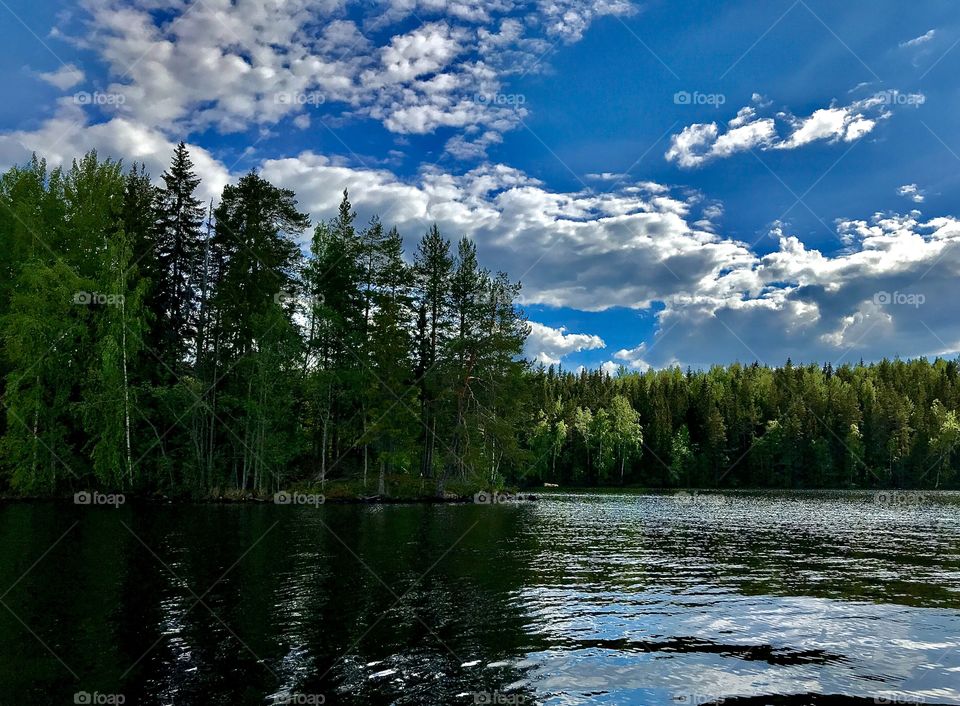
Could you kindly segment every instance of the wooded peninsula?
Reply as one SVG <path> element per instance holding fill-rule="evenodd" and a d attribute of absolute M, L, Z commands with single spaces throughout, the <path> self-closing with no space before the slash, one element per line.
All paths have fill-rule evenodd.
<path fill-rule="evenodd" d="M 39 157 L 0 176 L 0 494 L 59 497 L 84 489 L 197 498 L 250 494 L 261 496 L 291 488 L 376 497 L 465 495 L 508 485 L 776 488 L 957 488 L 955 465 L 960 436 L 958 366 L 956 360 L 897 360 L 834 366 L 734 364 L 705 370 L 569 371 L 534 365 L 522 357 L 528 328 L 518 300 L 521 284 L 481 266 L 474 241 L 449 241 L 434 225 L 409 249 L 398 231 L 376 219 L 359 224 L 346 192 L 333 220 L 312 224 L 292 193 L 251 172 L 224 188 L 218 203 L 207 205 L 196 196 L 200 181 L 183 143 L 157 184 L 137 163 L 130 168 L 90 153 L 67 168 L 49 169 Z"/>

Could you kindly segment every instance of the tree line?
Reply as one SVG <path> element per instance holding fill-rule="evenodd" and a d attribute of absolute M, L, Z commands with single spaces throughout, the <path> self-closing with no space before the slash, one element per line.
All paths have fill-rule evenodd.
<path fill-rule="evenodd" d="M 675 369 L 619 373 L 534 367 L 521 356 L 528 329 L 517 301 L 521 285 L 480 265 L 475 244 L 465 237 L 453 244 L 433 225 L 408 252 L 400 234 L 375 218 L 360 225 L 345 191 L 335 218 L 315 224 L 299 209 L 295 195 L 252 172 L 224 188 L 216 205 L 197 198 L 200 181 L 183 143 L 157 183 L 136 163 L 129 169 L 91 153 L 66 168 L 49 169 L 39 157 L 0 176 L 0 397 L 0 491 L 51 495 L 86 488 L 200 495 L 230 491 L 269 493 L 298 484 L 325 488 L 330 481 L 350 482 L 364 494 L 385 494 L 396 481 L 415 481 L 424 494 L 508 484 L 631 485 L 658 487 L 953 487 L 960 399 L 956 361 L 898 360 L 838 367 L 733 365 L 697 371 Z"/>
<path fill-rule="evenodd" d="M 528 471 L 535 479 L 565 485 L 637 484 L 650 487 L 888 488 L 893 487 L 928 488 L 957 487 L 956 463 L 960 431 L 960 378 L 955 360 L 921 359 L 840 366 L 795 365 L 790 361 L 780 368 L 738 364 L 696 371 L 675 368 L 609 376 L 598 370 L 575 373 L 540 368 L 528 376 L 536 411 L 529 443 L 535 458 Z"/>

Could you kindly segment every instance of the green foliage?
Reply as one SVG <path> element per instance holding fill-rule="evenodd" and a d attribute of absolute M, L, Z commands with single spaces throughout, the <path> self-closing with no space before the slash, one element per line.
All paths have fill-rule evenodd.
<path fill-rule="evenodd" d="M 628 483 L 652 487 L 777 487 L 781 488 L 852 487 L 956 487 L 957 449 L 960 445 L 958 365 L 956 361 L 918 359 L 843 366 L 839 368 L 787 364 L 781 368 L 739 364 L 702 371 L 671 369 L 608 376 L 600 371 L 569 373 L 541 368 L 527 376 L 532 404 L 527 443 L 535 452 L 545 448 L 549 425 L 561 418 L 574 432 L 563 444 L 555 472 L 546 475 L 541 464 L 538 478 L 571 485 Z"/>
<path fill-rule="evenodd" d="M 455 257 L 436 225 L 424 237 L 412 264 L 405 261 L 402 237 L 376 220 L 359 229 L 346 191 L 335 219 L 315 226 L 308 255 L 301 252 L 297 239 L 310 224 L 291 191 L 280 189 L 253 172 L 226 187 L 206 223 L 190 156 L 182 143 L 157 187 L 137 164 L 124 175 L 120 164 L 88 154 L 65 173 L 49 173 L 40 159 L 0 176 L 0 233 L 8 246 L 1 259 L 0 320 L 2 380 L 6 406 L 0 449 L 3 483 L 24 493 L 57 493 L 88 486 L 175 494 L 246 493 L 261 495 L 296 484 L 356 484 L 366 492 L 388 493 L 401 477 L 430 492 L 500 483 L 505 476 L 519 474 L 526 456 L 518 432 L 525 409 L 522 349 L 527 327 L 515 304 L 520 287 L 481 268 L 473 242 L 461 240 Z"/>
<path fill-rule="evenodd" d="M 136 164 L 124 175 L 120 164 L 92 154 L 52 173 L 39 158 L 0 176 L 0 385 L 6 412 L 0 418 L 0 486 L 25 493 L 61 493 L 86 487 L 180 494 L 266 495 L 281 488 L 310 487 L 363 495 L 444 493 L 516 482 L 601 485 L 773 487 L 955 487 L 960 428 L 960 386 L 956 361 L 883 361 L 870 365 L 769 367 L 733 365 L 700 371 L 669 369 L 642 373 L 532 369 L 520 355 L 529 329 L 517 302 L 521 288 L 504 273 L 485 270 L 475 244 L 466 238 L 453 245 L 433 225 L 407 259 L 401 235 L 375 218 L 360 227 L 346 191 L 335 218 L 315 225 L 305 254 L 299 240 L 311 224 L 291 193 L 252 173 L 225 187 L 218 204 L 205 215 L 187 148 L 180 144 L 158 186 Z"/>

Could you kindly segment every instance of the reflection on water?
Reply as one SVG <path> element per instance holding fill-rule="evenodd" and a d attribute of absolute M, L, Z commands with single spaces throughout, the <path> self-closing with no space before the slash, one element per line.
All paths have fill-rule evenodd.
<path fill-rule="evenodd" d="M 78 693 L 136 704 L 426 704 L 707 704 L 827 703 L 816 695 L 844 696 L 847 703 L 960 703 L 960 497 L 954 495 L 786 494 L 553 495 L 531 504 L 462 506 L 125 506 L 120 509 L 39 504 L 0 506 L 0 703 L 73 703 Z"/>

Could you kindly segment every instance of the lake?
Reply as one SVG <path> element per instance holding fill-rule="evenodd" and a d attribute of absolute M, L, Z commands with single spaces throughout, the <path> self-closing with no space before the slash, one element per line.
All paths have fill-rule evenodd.
<path fill-rule="evenodd" d="M 816 704 L 815 694 L 841 695 L 840 703 L 960 704 L 960 496 L 955 494 L 865 493 L 748 493 L 653 495 L 618 493 L 555 493 L 527 503 L 443 505 L 124 505 L 117 508 L 48 503 L 10 503 L 0 506 L 0 703 L 253 704 L 708 704 Z"/>

